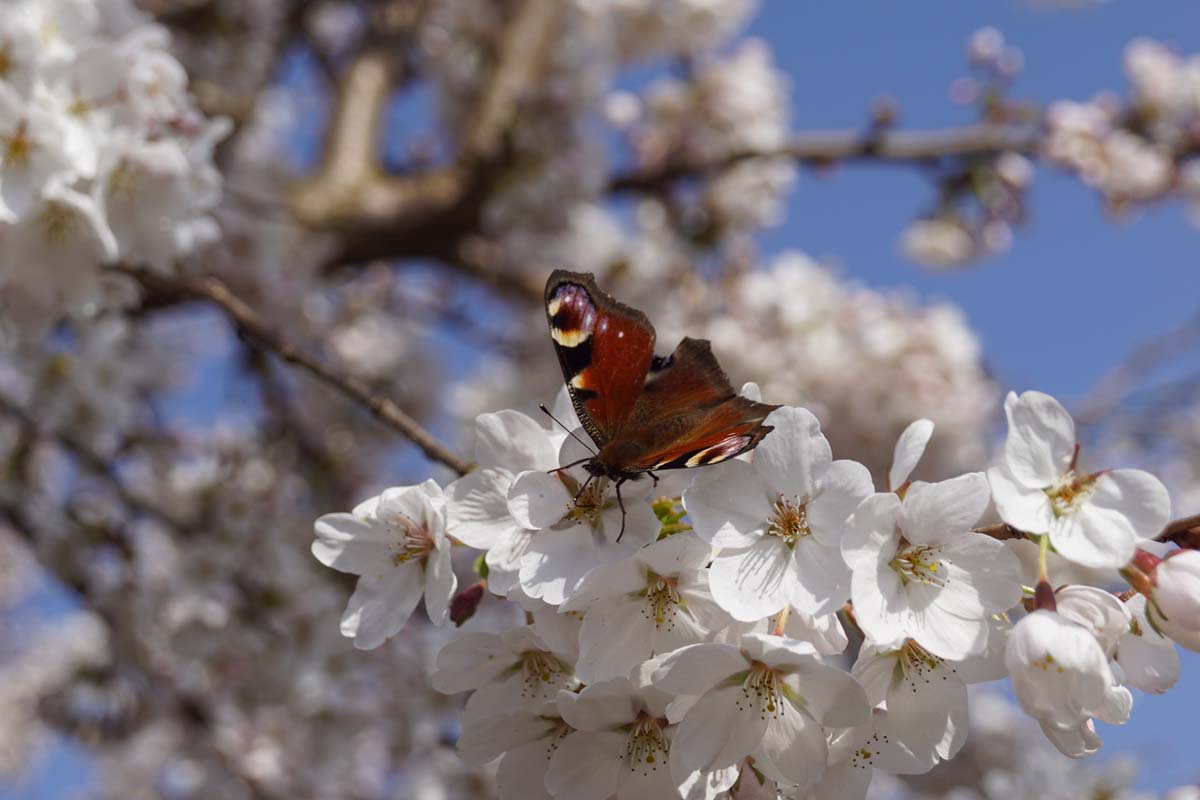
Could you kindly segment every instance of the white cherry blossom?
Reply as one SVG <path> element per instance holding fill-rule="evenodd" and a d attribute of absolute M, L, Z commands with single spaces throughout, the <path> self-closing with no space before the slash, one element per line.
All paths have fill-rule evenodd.
<path fill-rule="evenodd" d="M 449 694 L 473 690 L 464 711 L 463 728 L 469 729 L 480 721 L 498 716 L 537 708 L 556 699 L 559 689 L 575 689 L 578 683 L 574 676 L 574 664 L 578 649 L 573 642 L 552 634 L 543 636 L 531 626 L 521 626 L 498 633 L 476 632 L 465 634 L 447 643 L 438 653 L 432 684 L 436 690 Z"/>
<path fill-rule="evenodd" d="M 809 644 L 777 636 L 753 633 L 742 636 L 738 645 L 707 643 L 687 646 L 664 658 L 653 676 L 654 685 L 676 694 L 700 697 L 685 713 L 673 741 L 673 769 L 678 782 L 696 770 L 709 772 L 738 765 L 746 756 L 754 756 L 756 767 L 774 781 L 791 784 L 812 785 L 819 781 L 824 772 L 828 750 L 825 731 L 863 724 L 869 717 L 869 705 L 863 688 L 846 672 L 820 663 Z"/>
<path fill-rule="evenodd" d="M 971 530 L 988 504 L 987 482 L 981 473 L 973 473 L 934 484 L 915 483 L 907 490 L 903 501 L 895 494 L 876 494 L 862 502 L 848 523 L 842 550 L 852 571 L 852 599 L 858 623 L 876 644 L 895 645 L 910 637 L 934 655 L 958 661 L 987 648 L 989 616 L 1015 606 L 1021 592 L 1019 563 L 1001 542 Z"/>
<path fill-rule="evenodd" d="M 1074 422 L 1058 401 L 1046 394 L 1030 391 L 1018 396 L 1011 392 L 1004 403 L 1009 427 L 1003 464 L 988 471 L 997 509 L 1005 522 L 1020 530 L 1035 534 L 1048 533 L 1056 551 L 1070 560 L 1089 567 L 1122 567 L 1132 558 L 1137 540 L 1155 537 L 1170 518 L 1170 498 L 1160 480 L 1142 470 L 1120 469 L 1089 473 L 1080 471 Z"/>
<path fill-rule="evenodd" d="M 670 769 L 671 738 L 674 732 L 667 718 L 667 709 L 671 696 L 645 683 L 634 684 L 628 677 L 619 677 L 590 685 L 578 693 L 563 691 L 558 694 L 558 707 L 562 717 L 574 730 L 561 741 L 551 759 L 545 782 L 551 796 L 565 800 L 605 800 L 614 796 L 621 800 L 641 800 L 645 798 L 676 798 L 680 795 Z"/>
<path fill-rule="evenodd" d="M 1147 620 L 1163 634 L 1189 650 L 1200 652 L 1200 551 L 1190 550 L 1181 550 L 1173 553 L 1159 563 L 1152 573 L 1153 593 L 1146 607 Z"/>
<path fill-rule="evenodd" d="M 1180 657 L 1173 641 L 1163 635 L 1147 619 L 1147 601 L 1144 595 L 1134 594 L 1125 604 L 1131 616 L 1130 625 L 1117 642 L 1116 659 L 1124 673 L 1126 684 L 1149 693 L 1160 694 L 1171 688 L 1178 682 L 1181 671 Z"/>
<path fill-rule="evenodd" d="M 447 620 L 449 602 L 457 586 L 450 559 L 451 544 L 446 534 L 446 505 L 441 488 L 432 480 L 419 485 L 391 488 L 357 506 L 352 513 L 335 513 L 322 516 L 315 524 L 316 537 L 311 552 L 324 566 L 360 576 L 341 621 L 341 630 L 360 649 L 373 649 L 400 631 L 423 596 L 428 617 L 437 625 Z"/>
<path fill-rule="evenodd" d="M 754 451 L 752 463 L 730 461 L 699 476 L 682 498 L 697 535 L 721 550 L 709 572 L 714 598 L 737 620 L 752 621 L 777 612 L 789 605 L 807 614 L 824 615 L 836 610 L 849 598 L 849 573 L 840 549 L 846 519 L 872 488 L 868 470 L 854 461 L 836 461 L 815 417 L 804 408 L 784 407 L 770 413 L 764 424 L 775 427 Z"/>
<path fill-rule="evenodd" d="M 546 702 L 539 707 L 532 704 L 516 711 L 478 719 L 465 728 L 458 742 L 458 753 L 469 764 L 482 764 L 499 758 L 496 774 L 496 789 L 499 800 L 549 800 L 550 796 L 545 787 L 546 774 L 555 752 L 572 729 L 561 717 L 556 702 Z"/>
<path fill-rule="evenodd" d="M 519 579 L 522 589 L 528 594 L 557 606 L 570 597 L 590 571 L 604 564 L 626 557 L 657 537 L 661 526 L 646 496 L 653 489 L 649 478 L 624 483 L 618 499 L 616 484 L 607 478 L 588 475 L 581 465 L 549 473 L 543 470 L 526 470 L 515 477 L 508 491 L 508 509 L 513 518 L 523 529 L 534 531 L 520 560 Z M 563 442 L 558 461 L 560 465 L 574 464 L 590 454 L 579 439 L 585 434 L 579 429 Z"/>
<path fill-rule="evenodd" d="M 898 775 L 925 774 L 937 763 L 936 757 L 920 758 L 907 749 L 898 736 L 898 725 L 888 711 L 876 708 L 868 721 L 861 725 L 841 731 L 831 737 L 829 748 L 829 767 L 821 781 L 811 792 L 811 800 L 865 800 L 873 775 L 876 770 Z"/>
<path fill-rule="evenodd" d="M 634 667 L 656 655 L 664 654 L 686 645 L 707 641 L 730 623 L 730 617 L 715 603 L 709 590 L 707 564 L 711 558 L 711 547 L 691 534 L 681 533 L 651 544 L 625 559 L 599 567 L 588 574 L 570 598 L 559 607 L 560 612 L 586 611 L 580 635 L 579 677 L 586 682 L 627 676 Z"/>

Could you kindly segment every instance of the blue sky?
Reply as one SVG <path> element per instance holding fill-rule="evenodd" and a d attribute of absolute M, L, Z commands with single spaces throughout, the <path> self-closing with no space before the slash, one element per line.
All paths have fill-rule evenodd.
<path fill-rule="evenodd" d="M 795 190 L 786 222 L 762 237 L 766 252 L 795 248 L 840 262 L 844 274 L 873 286 L 908 287 L 926 299 L 949 299 L 961 306 L 982 341 L 990 366 L 1004 385 L 1018 390 L 1038 388 L 1068 401 L 1083 394 L 1136 343 L 1173 327 L 1200 309 L 1200 229 L 1192 228 L 1180 204 L 1150 209 L 1116 221 L 1108 217 L 1096 196 L 1075 179 L 1041 171 L 1030 196 L 1032 222 L 1017 234 L 1011 250 L 962 273 L 926 273 L 897 254 L 896 239 L 906 223 L 931 201 L 930 185 L 911 169 L 884 165 L 847 167 L 826 178 L 805 172 Z M 791 76 L 796 129 L 861 127 L 872 99 L 885 94 L 899 102 L 902 127 L 929 128 L 970 122 L 972 113 L 948 101 L 949 81 L 965 73 L 964 44 L 970 33 L 985 25 L 994 25 L 1025 53 L 1025 69 L 1013 93 L 1029 100 L 1086 99 L 1101 90 L 1124 90 L 1122 55 L 1126 43 L 1139 35 L 1157 38 L 1185 53 L 1200 52 L 1200 3 L 1115 0 L 1081 10 L 1051 10 L 1011 1 L 767 0 L 749 32 L 771 43 L 778 65 Z M 1143 760 L 1137 786 L 1159 790 L 1200 778 L 1194 755 L 1194 713 L 1200 706 L 1200 656 L 1185 652 L 1182 682 L 1163 697 L 1136 693 L 1133 719 L 1124 727 L 1101 726 L 1105 758 L 1124 751 Z M 1194 352 L 1185 362 L 1200 366 Z M 1199 509 L 1176 509 L 1179 516 Z"/>
<path fill-rule="evenodd" d="M 805 171 L 795 190 L 786 222 L 761 238 L 768 254 L 792 248 L 841 263 L 845 275 L 873 286 L 907 287 L 927 299 L 949 299 L 960 305 L 982 340 L 991 367 L 1005 386 L 1042 389 L 1068 400 L 1083 394 L 1135 343 L 1169 329 L 1193 313 L 1199 304 L 1197 255 L 1200 235 L 1178 205 L 1155 208 L 1117 221 L 1109 220 L 1094 194 L 1072 179 L 1041 172 L 1031 195 L 1032 222 L 1018 233 L 1010 251 L 963 273 L 927 274 L 898 256 L 895 242 L 904 225 L 929 202 L 932 189 L 911 170 L 893 166 L 854 166 L 821 178 Z M 1115 0 L 1077 11 L 1048 10 L 1012 0 L 767 0 L 749 32 L 770 41 L 780 67 L 791 75 L 796 128 L 842 128 L 862 125 L 872 98 L 887 94 L 899 102 L 902 125 L 914 129 L 970 122 L 970 112 L 952 104 L 946 95 L 949 82 L 964 72 L 963 44 L 971 31 L 993 24 L 1026 53 L 1026 69 L 1014 92 L 1027 99 L 1086 98 L 1098 90 L 1124 88 L 1120 54 L 1128 41 L 1139 34 L 1165 40 L 1185 53 L 1200 51 L 1200 4 L 1176 0 Z M 1191 749 L 1195 709 L 1200 708 L 1200 655 L 1185 653 L 1182 685 L 1161 698 L 1136 693 L 1133 719 L 1121 729 L 1102 725 L 1106 758 L 1123 751 L 1143 759 L 1138 786 L 1161 789 L 1200 777 Z M 86 783 L 87 765 L 75 750 L 56 747 L 45 770 L 26 786 L 0 790 L 0 800 L 74 797 Z M 395 120 L 406 135 L 428 122 L 402 112 Z M 311 152 L 313 137 L 306 135 L 297 150 Z M 1176 509 L 1181 516 L 1199 509 Z"/>

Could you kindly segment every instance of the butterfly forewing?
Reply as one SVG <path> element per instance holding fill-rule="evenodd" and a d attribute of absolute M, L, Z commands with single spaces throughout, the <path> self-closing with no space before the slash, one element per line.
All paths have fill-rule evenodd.
<path fill-rule="evenodd" d="M 655 340 L 654 329 L 643 313 L 619 303 L 597 288 L 591 275 L 558 270 L 551 275 L 546 288 L 545 301 L 552 339 L 574 407 L 585 429 L 600 448 L 622 435 L 631 418 L 651 366 Z"/>

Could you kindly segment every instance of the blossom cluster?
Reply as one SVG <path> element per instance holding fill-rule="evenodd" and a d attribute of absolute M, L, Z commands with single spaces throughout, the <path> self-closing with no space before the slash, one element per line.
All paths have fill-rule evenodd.
<path fill-rule="evenodd" d="M 204 118 L 187 94 L 187 74 L 168 49 L 169 34 L 124 0 L 100 4 L 87 0 L 6 0 L 0 6 L 0 285 L 7 315 L 37 330 L 67 314 L 86 316 L 111 303 L 102 265 L 121 259 L 170 270 L 176 258 L 217 237 L 216 228 L 207 214 L 220 197 L 221 178 L 212 162 L 213 147 L 229 130 L 228 120 Z"/>
<path fill-rule="evenodd" d="M 459 754 L 471 764 L 495 761 L 500 797 L 722 798 L 752 781 L 788 798 L 864 798 L 874 773 L 919 774 L 956 755 L 967 741 L 969 685 L 1009 677 L 1019 703 L 1061 752 L 1080 759 L 1100 748 L 1093 720 L 1122 725 L 1131 714 L 1132 688 L 1163 693 L 1180 676 L 1176 644 L 1200 651 L 1200 554 L 1155 543 L 1170 514 L 1170 496 L 1155 476 L 1135 469 L 1084 469 L 1072 419 L 1055 399 L 1031 390 L 1004 403 L 1010 427 L 1002 456 L 993 468 L 927 484 L 910 477 L 934 435 L 933 422 L 917 419 L 900 435 L 889 472 L 878 488 L 864 465 L 835 457 L 814 414 L 801 407 L 781 406 L 765 420 L 773 429 L 752 453 L 725 463 L 627 483 L 619 498 L 606 478 L 591 478 L 580 464 L 590 453 L 564 391 L 556 406 L 559 431 L 513 410 L 481 415 L 477 421 L 476 470 L 443 488 L 434 482 L 389 489 L 348 512 L 319 518 L 312 553 L 326 566 L 359 576 L 340 628 L 359 648 L 372 649 L 398 633 L 421 601 L 433 624 L 464 623 L 489 591 L 525 609 L 526 624 L 500 630 L 472 630 L 450 640 L 437 656 L 432 684 L 444 693 L 472 692 L 463 712 Z M 1136 591 L 1120 594 L 1084 582 L 1051 587 L 1045 567 L 1050 552 L 1073 564 L 1121 574 Z M 1038 543 L 1039 574 L 1028 579 L 1013 545 L 982 522 L 992 503 L 1011 535 Z M 459 593 L 451 556 L 456 545 L 482 550 L 477 583 Z M 862 640 L 849 670 L 843 667 L 851 637 Z"/>

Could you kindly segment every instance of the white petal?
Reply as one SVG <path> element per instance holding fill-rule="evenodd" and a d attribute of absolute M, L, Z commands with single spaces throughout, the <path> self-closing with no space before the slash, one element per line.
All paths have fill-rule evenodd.
<path fill-rule="evenodd" d="M 1020 483 L 1005 466 L 989 469 L 987 474 L 992 493 L 992 498 L 1003 521 L 1019 530 L 1034 533 L 1045 533 L 1049 531 L 1054 521 L 1053 507 L 1043 488 L 1029 488 Z"/>
<path fill-rule="evenodd" d="M 395 541 L 395 535 L 381 524 L 346 513 L 335 513 L 322 516 L 315 523 L 316 538 L 311 547 L 314 557 L 324 565 L 345 572 L 359 575 L 384 571 L 392 568 L 388 545 Z"/>
<path fill-rule="evenodd" d="M 809 785 L 817 783 L 823 775 L 826 766 L 827 744 L 821 725 L 806 713 L 785 699 L 780 705 L 779 712 L 770 718 L 760 746 L 761 750 L 778 773 L 790 783 L 801 785 Z"/>
<path fill-rule="evenodd" d="M 432 551 L 426 560 L 425 569 L 425 584 L 424 591 L 426 611 L 431 621 L 436 625 L 444 625 L 448 619 L 449 605 L 457 587 L 457 579 L 453 571 L 449 548 Z"/>
<path fill-rule="evenodd" d="M 499 469 L 482 468 L 470 473 L 448 485 L 445 490 L 448 506 L 448 533 L 471 547 L 487 550 L 497 545 L 510 531 L 519 528 L 509 513 L 507 496 L 513 477 L 511 473 Z"/>
<path fill-rule="evenodd" d="M 627 677 L 619 677 L 590 685 L 579 693 L 561 691 L 558 696 L 557 704 L 563 720 L 577 730 L 593 732 L 616 729 L 621 726 L 633 722 L 637 716 L 638 709 L 634 701 L 634 688 Z"/>
<path fill-rule="evenodd" d="M 983 653 L 988 641 L 988 628 L 982 617 L 965 619 L 958 615 L 939 598 L 920 611 L 916 610 L 916 601 L 909 625 L 911 637 L 933 654 L 949 660 L 962 660 L 973 654 Z"/>
<path fill-rule="evenodd" d="M 901 524 L 906 538 L 914 544 L 935 544 L 951 541 L 973 527 L 986 509 L 990 499 L 990 491 L 984 473 L 975 472 L 933 484 L 914 484 L 904 498 Z"/>
<path fill-rule="evenodd" d="M 856 462 L 848 460 L 839 460 L 832 463 L 823 480 L 819 494 L 807 506 L 807 521 L 815 537 L 824 544 L 839 545 L 843 535 L 846 521 L 864 499 L 873 493 L 872 479 L 866 467 Z"/>
<path fill-rule="evenodd" d="M 687 532 L 673 535 L 663 540 L 652 543 L 637 552 L 636 558 L 658 576 L 673 576 L 703 568 L 712 560 L 713 555 L 712 548 L 705 542 L 693 533 Z"/>
<path fill-rule="evenodd" d="M 887 711 L 901 742 L 919 759 L 935 755 L 944 760 L 952 759 L 965 743 L 968 730 L 968 703 L 966 686 L 943 661 L 932 665 L 921 665 L 919 671 L 910 670 L 902 681 L 892 688 L 887 695 Z"/>
<path fill-rule="evenodd" d="M 1160 694 L 1171 688 L 1178 682 L 1181 671 L 1181 660 L 1174 644 L 1156 631 L 1145 618 L 1146 598 L 1138 593 L 1125 603 L 1136 623 L 1136 627 L 1126 632 L 1117 643 L 1117 660 L 1125 674 L 1127 684 L 1146 692 Z"/>
<path fill-rule="evenodd" d="M 803 503 L 815 495 L 832 461 L 832 452 L 828 442 L 821 432 L 819 422 L 811 412 L 803 408 L 784 406 L 773 411 L 763 423 L 775 428 L 756 449 L 753 464 L 755 469 L 767 485 L 789 497 L 798 497 Z"/>
<path fill-rule="evenodd" d="M 714 598 L 721 607 L 737 620 L 754 621 L 778 612 L 788 604 L 791 598 L 791 584 L 796 578 L 791 551 L 780 537 L 764 536 L 748 548 L 737 550 L 723 550 L 713 562 L 709 570 L 710 587 Z"/>
<path fill-rule="evenodd" d="M 1049 486 L 1066 471 L 1072 458 L 1076 441 L 1074 424 L 1070 416 L 1056 399 L 1040 392 L 1028 391 L 1018 397 L 1010 392 L 1005 403 L 1009 427 L 1005 450 L 1007 464 L 1016 479 L 1028 488 L 1043 488 Z"/>
<path fill-rule="evenodd" d="M 524 746 L 507 753 L 498 768 L 496 777 L 498 800 L 549 800 L 550 796 L 545 787 L 545 775 L 549 765 L 550 757 L 549 749 L 546 743 L 539 741 Z"/>
<path fill-rule="evenodd" d="M 927 419 L 919 419 L 910 424 L 900 436 L 894 450 L 893 460 L 888 477 L 888 490 L 893 491 L 901 486 L 909 477 L 912 471 L 920 460 L 933 433 L 934 423 Z"/>
<path fill-rule="evenodd" d="M 545 719 L 529 711 L 522 711 L 516 713 L 499 715 L 483 719 L 464 729 L 457 743 L 458 754 L 468 764 L 484 764 L 507 752 L 548 737 L 558 726 L 558 721 Z"/>
<path fill-rule="evenodd" d="M 771 500 L 766 486 L 762 484 L 753 467 L 745 462 L 735 460 L 721 465 L 722 469 L 708 471 L 698 477 L 683 495 L 683 505 L 697 535 L 709 544 L 719 547 L 748 547 L 761 536 L 771 512 Z"/>
<path fill-rule="evenodd" d="M 1150 473 L 1133 469 L 1117 469 L 1104 472 L 1096 483 L 1095 492 L 1089 499 L 1090 505 L 1111 510 L 1125 516 L 1137 539 L 1154 539 L 1170 520 L 1171 504 L 1169 493 L 1160 480 Z"/>
<path fill-rule="evenodd" d="M 1122 636 L 1129 632 L 1132 617 L 1126 606 L 1109 592 L 1095 587 L 1078 585 L 1064 587 L 1056 592 L 1056 609 L 1059 614 L 1086 629 L 1095 637 L 1106 654 L 1111 654 Z"/>
<path fill-rule="evenodd" d="M 1093 722 L 1089 719 L 1075 727 L 1059 728 L 1044 722 L 1040 722 L 1042 731 L 1051 742 L 1060 752 L 1069 757 L 1079 759 L 1090 757 L 1099 751 L 1102 743 L 1094 728 Z"/>
<path fill-rule="evenodd" d="M 616 792 L 621 765 L 619 754 L 623 753 L 625 742 L 624 734 L 609 732 L 599 733 L 575 732 L 566 737 L 559 745 L 550 762 L 545 779 L 546 787 L 552 796 L 561 800 L 606 800 Z"/>
<path fill-rule="evenodd" d="M 741 686 L 726 686 L 704 694 L 689 710 L 679 726 L 672 742 L 672 749 L 679 751 L 679 763 L 687 770 L 711 771 L 736 765 L 757 746 L 762 739 L 767 726 L 766 720 L 754 709 L 741 710 L 737 707 L 743 693 Z"/>
<path fill-rule="evenodd" d="M 559 522 L 571 507 L 572 496 L 563 483 L 557 476 L 536 469 L 518 474 L 508 490 L 508 509 L 515 521 L 523 528 L 537 530 L 545 529 Z"/>
<path fill-rule="evenodd" d="M 1102 704 L 1096 710 L 1095 716 L 1102 721 L 1114 725 L 1121 725 L 1128 721 L 1132 710 L 1133 702 L 1131 693 L 1124 686 L 1114 685 L 1109 690 Z"/>
<path fill-rule="evenodd" d="M 414 563 L 401 568 L 389 570 L 382 578 L 369 574 L 361 576 L 341 620 L 341 631 L 344 636 L 353 638 L 355 647 L 359 649 L 373 649 L 398 632 L 408 620 L 421 597 L 422 590 L 421 567 Z"/>
<path fill-rule="evenodd" d="M 591 570 L 571 595 L 558 609 L 562 612 L 586 610 L 591 604 L 601 599 L 615 597 L 645 590 L 647 585 L 647 578 L 645 570 L 639 559 L 631 556 Z"/>
<path fill-rule="evenodd" d="M 818 653 L 825 655 L 833 655 L 843 653 L 848 645 L 848 639 L 842 624 L 836 614 L 815 616 L 793 609 L 788 618 L 784 633 L 787 637 L 807 642 L 813 646 Z"/>
<path fill-rule="evenodd" d="M 736 646 L 717 643 L 704 643 L 681 648 L 665 658 L 652 677 L 653 683 L 666 691 L 679 695 L 701 695 L 712 687 L 736 674 L 747 670 L 750 666 Z"/>
<path fill-rule="evenodd" d="M 1020 601 L 1022 589 L 1022 573 L 1019 560 L 1005 544 L 982 533 L 962 533 L 954 541 L 938 548 L 946 570 L 945 598 L 956 603 L 953 610 L 965 615 L 977 609 L 979 619 L 986 613 L 1009 610 Z"/>
<path fill-rule="evenodd" d="M 444 507 L 443 493 L 436 483 L 428 481 L 424 484 L 389 488 L 380 494 L 374 517 L 384 523 L 400 527 L 411 525 L 433 528 L 438 527 Z"/>
<path fill-rule="evenodd" d="M 797 542 L 793 551 L 790 602 L 793 607 L 808 615 L 825 615 L 838 611 L 850 597 L 850 569 L 846 564 L 837 545 L 825 546 L 813 537 L 803 537 Z"/>
<path fill-rule="evenodd" d="M 1099 568 L 1107 567 L 1118 568 L 1124 566 L 1132 557 L 1136 548 L 1134 532 L 1127 518 L 1118 512 L 1085 502 L 1079 510 L 1056 518 L 1049 529 L 1050 540 L 1057 552 L 1066 559 L 1085 566 Z"/>
<path fill-rule="evenodd" d="M 503 673 L 518 664 L 518 658 L 506 640 L 495 633 L 473 632 L 458 637 L 443 645 L 436 656 L 436 669 L 431 680 L 433 687 L 440 692 L 450 694 L 476 689 L 495 680 Z"/>
<path fill-rule="evenodd" d="M 628 675 L 633 668 L 654 654 L 655 622 L 643 613 L 643 604 L 625 597 L 613 597 L 600 600 L 592 604 L 585 615 L 580 636 L 580 656 L 577 668 L 580 679 L 587 683 Z"/>
<path fill-rule="evenodd" d="M 800 692 L 810 713 L 823 725 L 829 727 L 850 727 L 862 724 L 870 718 L 871 707 L 864 688 L 851 674 L 843 670 L 821 664 L 815 658 L 795 672 Z"/>
<path fill-rule="evenodd" d="M 513 410 L 503 410 L 498 412 L 481 414 L 476 419 L 476 442 L 475 457 L 482 467 L 498 467 L 513 473 L 529 470 L 548 470 L 558 466 L 556 462 L 558 450 L 545 428 L 523 413 Z"/>

